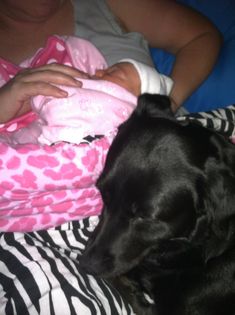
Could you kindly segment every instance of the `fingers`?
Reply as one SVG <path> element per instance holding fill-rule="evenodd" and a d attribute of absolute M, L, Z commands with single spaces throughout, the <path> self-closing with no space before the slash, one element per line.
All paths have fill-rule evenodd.
<path fill-rule="evenodd" d="M 57 84 L 73 86 L 77 86 L 81 87 L 82 85 L 78 78 L 86 78 L 84 79 L 90 78 L 88 74 L 76 69 L 75 68 L 59 64 L 49 64 L 44 66 L 36 68 L 30 69 L 25 69 L 21 71 L 16 75 L 15 80 L 26 82 L 33 82 L 40 81 L 47 82 L 53 84 Z"/>
<path fill-rule="evenodd" d="M 14 80 L 14 83 L 23 83 L 34 82 L 32 83 L 41 82 L 45 82 L 48 84 L 57 84 L 73 86 L 82 86 L 81 82 L 74 77 L 68 74 L 60 72 L 60 71 L 49 70 L 27 71 L 27 70 L 18 73 L 13 80 Z"/>
<path fill-rule="evenodd" d="M 57 97 L 67 97 L 67 92 L 60 87 L 55 85 L 63 85 L 77 87 L 81 87 L 82 85 L 78 78 L 87 78 L 90 76 L 83 72 L 71 67 L 59 64 L 49 64 L 38 68 L 28 69 L 24 69 L 17 74 L 7 85 L 9 86 L 12 93 L 15 97 L 17 101 L 26 101 L 30 97 L 38 95 L 50 96 Z"/>
<path fill-rule="evenodd" d="M 7 82 L 4 86 L 0 88 L 0 103 L 1 107 L 0 116 L 0 122 L 5 122 L 21 114 L 30 110 L 30 101 L 31 97 L 38 95 L 57 97 L 58 98 L 65 97 L 69 94 L 57 85 L 63 85 L 77 87 L 81 87 L 82 83 L 78 80 L 81 78 L 89 79 L 89 75 L 72 67 L 58 64 L 49 64 L 37 68 L 29 69 L 25 69 L 19 72 L 14 78 Z"/>
<path fill-rule="evenodd" d="M 67 92 L 52 84 L 45 82 L 39 81 L 41 82 L 36 81 L 38 82 L 28 82 L 20 83 L 15 86 L 15 89 L 17 89 L 18 96 L 18 100 L 20 101 L 24 101 L 31 97 L 38 95 L 48 96 L 60 98 L 67 97 L 68 93 Z"/>
<path fill-rule="evenodd" d="M 66 97 L 68 93 L 60 87 L 54 85 L 63 85 L 77 87 L 81 87 L 82 85 L 78 78 L 87 78 L 90 76 L 83 72 L 71 67 L 63 65 L 57 64 L 50 64 L 41 67 L 30 69 L 24 69 L 19 72 L 11 82 L 11 89 L 13 94 L 17 95 L 18 101 L 25 101 L 27 98 L 41 94 L 39 95 L 58 97 Z"/>
<path fill-rule="evenodd" d="M 51 63 L 53 64 L 47 64 L 43 66 L 38 67 L 29 69 L 25 69 L 26 71 L 31 72 L 45 71 L 49 70 L 59 72 L 75 77 L 84 77 L 84 78 L 89 76 L 88 74 L 73 67 L 61 64 L 55 63 Z"/>

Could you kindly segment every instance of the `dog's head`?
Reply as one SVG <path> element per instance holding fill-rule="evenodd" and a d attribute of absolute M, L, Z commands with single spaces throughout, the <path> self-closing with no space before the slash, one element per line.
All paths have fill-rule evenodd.
<path fill-rule="evenodd" d="M 104 205 L 100 221 L 88 245 L 81 262 L 88 272 L 105 276 L 121 274 L 136 266 L 152 249 L 161 248 L 161 242 L 176 240 L 178 247 L 179 241 L 200 245 L 208 244 L 206 251 L 207 257 L 217 255 L 225 246 L 223 241 L 230 239 L 235 225 L 234 220 L 230 220 L 235 213 L 235 157 L 234 148 L 221 136 L 196 124 L 182 123 L 176 120 L 171 112 L 169 99 L 165 96 L 144 94 L 139 98 L 137 108 L 126 122 L 120 126 L 119 131 L 110 148 L 104 169 L 97 183 L 103 199 Z M 216 239 L 216 244 L 210 243 L 211 238 Z"/>

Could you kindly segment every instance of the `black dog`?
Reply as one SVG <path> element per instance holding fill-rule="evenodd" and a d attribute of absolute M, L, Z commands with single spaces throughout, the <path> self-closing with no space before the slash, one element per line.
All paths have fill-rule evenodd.
<path fill-rule="evenodd" d="M 97 183 L 103 198 L 104 206 L 101 219 L 80 262 L 87 272 L 104 277 L 115 277 L 125 274 L 137 301 L 139 314 L 180 315 L 235 315 L 235 150 L 233 145 L 221 135 L 193 123 L 176 121 L 171 112 L 169 99 L 165 96 L 144 94 L 140 97 L 137 108 L 126 122 L 120 126 L 119 131 L 110 148 L 104 169 Z M 155 302 L 155 306 L 150 306 L 141 293 L 143 289 Z"/>

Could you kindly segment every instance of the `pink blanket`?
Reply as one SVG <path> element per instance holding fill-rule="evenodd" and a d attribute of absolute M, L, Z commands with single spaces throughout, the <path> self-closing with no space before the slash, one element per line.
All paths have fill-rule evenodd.
<path fill-rule="evenodd" d="M 98 191 L 94 185 L 103 167 L 106 156 L 110 143 L 107 138 L 102 138 L 94 141 L 89 144 L 74 145 L 66 143 L 59 143 L 53 146 L 45 146 L 26 144 L 13 147 L 0 142 L 0 171 L 1 175 L 0 184 L 0 231 L 30 231 L 48 228 L 72 220 L 78 220 L 87 216 L 99 214 L 102 206 L 102 202 Z"/>
<path fill-rule="evenodd" d="M 39 96 L 33 100 L 34 111 L 0 127 L 0 231 L 33 231 L 54 226 L 73 220 L 77 220 L 92 215 L 98 215 L 102 207 L 102 202 L 99 192 L 94 185 L 103 167 L 108 149 L 115 135 L 117 126 L 130 115 L 135 105 L 135 98 L 112 83 L 100 86 L 95 91 L 93 83 L 84 80 L 84 89 L 79 89 L 80 97 L 78 97 L 77 91 L 70 90 L 71 94 L 66 103 L 67 108 L 66 113 L 61 107 L 61 111 L 57 111 L 58 107 L 64 105 L 61 101 Z M 24 63 L 26 66 L 33 65 L 47 56 L 48 62 L 59 60 L 51 57 L 52 52 L 59 47 L 59 52 L 63 51 L 63 58 L 72 65 L 78 65 L 79 62 L 70 58 L 72 46 L 68 40 L 64 42 L 61 38 L 54 37 L 48 41 L 46 48 L 39 51 L 36 57 Z M 103 56 L 99 57 L 96 49 L 96 61 L 91 60 L 91 52 L 87 55 L 85 47 L 87 42 L 72 39 L 73 44 L 83 45 L 79 54 L 83 53 L 83 63 L 79 68 L 85 72 L 86 61 L 89 65 L 88 70 L 92 73 L 96 68 L 104 66 Z M 5 62 L 2 73 L 2 77 L 6 81 L 10 78 L 10 73 L 18 70 L 14 66 L 10 67 L 10 63 Z M 83 137 L 96 134 L 104 134 L 102 138 L 83 143 Z M 78 106 L 73 105 L 75 96 Z M 94 93 L 96 93 L 96 98 L 94 103 Z M 87 48 L 90 52 L 90 43 Z"/>

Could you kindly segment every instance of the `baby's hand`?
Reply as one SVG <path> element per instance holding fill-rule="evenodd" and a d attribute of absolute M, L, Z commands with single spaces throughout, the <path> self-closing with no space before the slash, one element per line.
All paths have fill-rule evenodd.
<path fill-rule="evenodd" d="M 55 64 L 49 64 L 41 67 L 30 69 L 25 69 L 21 71 L 12 79 L 5 84 L 0 90 L 0 124 L 8 121 L 27 112 L 31 109 L 30 102 L 31 97 L 38 95 L 51 96 L 59 98 L 67 97 L 67 92 L 56 86 L 54 84 L 66 85 L 68 86 L 81 87 L 81 82 L 76 78 L 88 78 L 87 74 L 71 67 L 53 63 Z"/>

